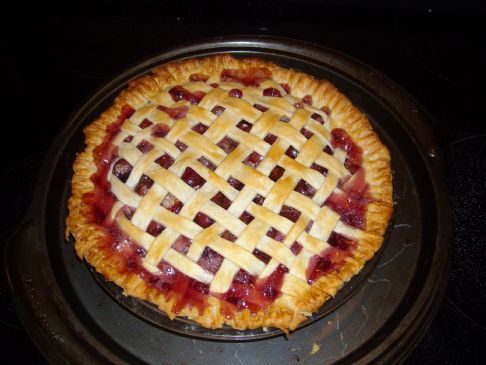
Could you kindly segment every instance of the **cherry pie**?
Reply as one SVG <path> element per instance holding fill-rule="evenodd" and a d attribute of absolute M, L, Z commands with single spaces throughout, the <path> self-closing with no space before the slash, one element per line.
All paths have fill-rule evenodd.
<path fill-rule="evenodd" d="M 357 273 L 379 248 L 392 211 L 392 185 L 389 153 L 372 130 L 366 117 L 329 82 L 258 59 L 236 59 L 226 54 L 208 58 L 187 60 L 159 66 L 146 75 L 130 82 L 128 87 L 100 117 L 85 128 L 86 148 L 75 161 L 66 233 L 74 236 L 77 255 L 85 259 L 103 275 L 124 289 L 124 293 L 153 303 L 170 317 L 184 316 L 210 329 L 227 325 L 240 329 L 276 327 L 286 331 L 293 330 Z"/>

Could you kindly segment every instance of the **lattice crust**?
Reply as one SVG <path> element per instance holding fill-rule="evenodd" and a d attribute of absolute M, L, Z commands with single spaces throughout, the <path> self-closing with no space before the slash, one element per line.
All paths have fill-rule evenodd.
<path fill-rule="evenodd" d="M 87 148 L 75 161 L 66 234 L 72 233 L 76 240 L 76 251 L 108 279 L 123 287 L 126 294 L 154 302 L 172 318 L 177 315 L 186 316 L 207 327 L 216 328 L 226 324 L 241 329 L 272 326 L 292 330 L 351 278 L 379 248 L 392 210 L 391 176 L 388 152 L 371 129 L 366 117 L 327 81 L 316 81 L 310 76 L 257 59 L 239 60 L 223 55 L 201 60 L 195 59 L 160 66 L 147 75 L 130 82 L 129 87 L 101 117 L 85 129 Z M 109 214 L 114 223 L 144 250 L 143 268 L 154 275 L 160 274 L 160 263 L 165 262 L 191 278 L 209 286 L 208 304 L 201 314 L 196 308 L 184 307 L 177 313 L 173 312 L 174 297 L 166 297 L 137 274 L 122 270 L 121 258 L 103 244 L 106 230 L 89 221 L 90 206 L 83 203 L 83 194 L 93 191 L 91 176 L 96 170 L 92 150 L 104 140 L 106 127 L 118 119 L 124 104 L 137 110 L 121 126 L 112 143 L 117 149 L 117 157 L 112 161 L 107 178 L 117 199 Z M 341 127 L 362 150 L 362 164 L 369 193 L 365 226 L 360 229 L 343 223 L 340 215 L 324 203 L 333 194 L 341 193 L 341 183 L 350 177 L 345 149 L 331 147 L 331 131 Z M 221 313 L 222 304 L 217 295 L 228 291 L 235 275 L 242 269 L 259 279 L 268 278 L 281 264 L 287 269 L 277 300 L 253 314 L 248 309 L 238 311 L 230 318 Z M 311 284 L 307 275 L 310 260 L 330 248 L 328 241 L 331 235 L 338 233 L 358 243 L 341 265 Z M 255 86 L 248 86 L 236 81 L 220 81 L 223 69 L 244 69 L 265 67 L 272 75 Z M 201 264 L 201 257 L 208 247 L 224 258 L 213 272 Z M 183 99 L 175 102 L 171 91 L 174 86 L 180 86 L 201 99 L 197 104 Z M 271 257 L 266 263 L 254 255 L 255 249 Z M 207 75 L 207 81 L 190 81 L 201 78 L 190 75 Z M 268 96 L 270 90 L 282 97 Z M 295 251 L 295 241 L 302 247 Z"/>

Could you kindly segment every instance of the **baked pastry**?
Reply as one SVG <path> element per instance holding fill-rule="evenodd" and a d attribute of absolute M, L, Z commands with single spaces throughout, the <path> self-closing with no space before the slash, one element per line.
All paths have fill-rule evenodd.
<path fill-rule="evenodd" d="M 316 80 L 311 76 L 258 59 L 236 59 L 226 54 L 202 59 L 193 59 L 161 65 L 144 76 L 130 82 L 111 107 L 84 129 L 86 148 L 76 157 L 65 237 L 74 236 L 76 252 L 106 278 L 124 289 L 124 293 L 153 303 L 170 317 L 184 316 L 209 329 L 227 325 L 239 329 L 277 327 L 287 332 L 295 329 L 361 269 L 380 247 L 392 210 L 392 185 L 389 153 L 373 131 L 366 117 L 329 82 Z"/>

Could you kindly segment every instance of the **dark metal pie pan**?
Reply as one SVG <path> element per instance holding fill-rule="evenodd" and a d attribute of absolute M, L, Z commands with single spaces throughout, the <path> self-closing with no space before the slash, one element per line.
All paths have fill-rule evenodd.
<path fill-rule="evenodd" d="M 382 363 L 402 362 L 422 337 L 440 304 L 446 287 L 452 248 L 450 208 L 441 170 L 442 149 L 430 115 L 407 93 L 376 70 L 336 51 L 296 40 L 267 37 L 237 37 L 212 39 L 188 44 L 163 52 L 133 66 L 100 88 L 70 118 L 58 135 L 48 153 L 37 182 L 32 204 L 25 218 L 9 241 L 6 250 L 6 267 L 9 283 L 18 314 L 30 335 L 46 359 L 53 363 L 92 364 L 114 363 L 155 364 L 276 364 Z M 303 71 L 320 79 L 329 79 L 368 116 L 374 129 L 391 152 L 396 209 L 381 250 L 365 267 L 361 273 L 350 280 L 337 295 L 288 338 L 276 329 L 239 331 L 228 328 L 209 330 L 183 319 L 171 321 L 151 305 L 123 296 L 120 289 L 105 281 L 74 256 L 73 241 L 64 240 L 64 220 L 67 213 L 66 202 L 70 192 L 71 165 L 83 145 L 82 128 L 98 116 L 127 85 L 127 81 L 147 72 L 156 65 L 170 61 L 210 55 L 223 52 L 230 53 L 237 57 L 254 56 Z"/>

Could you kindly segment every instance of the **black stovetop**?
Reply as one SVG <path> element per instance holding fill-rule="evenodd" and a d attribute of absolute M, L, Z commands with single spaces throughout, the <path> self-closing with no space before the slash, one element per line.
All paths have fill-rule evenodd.
<path fill-rule="evenodd" d="M 409 1 L 396 3 L 381 1 L 363 5 L 356 1 L 335 2 L 291 1 L 246 2 L 241 5 L 224 2 L 209 6 L 204 2 L 176 1 L 169 6 L 166 2 L 147 1 L 135 6 L 128 2 L 117 4 L 117 15 L 87 16 L 91 5 L 73 6 L 69 16 L 53 17 L 16 16 L 3 18 L 1 25 L 2 56 L 0 60 L 4 91 L 9 95 L 2 102 L 1 132 L 11 142 L 1 145 L 0 196 L 1 247 L 21 219 L 29 203 L 36 176 L 50 143 L 70 114 L 100 85 L 141 58 L 188 41 L 224 35 L 259 34 L 296 38 L 339 50 L 368 64 L 387 75 L 416 97 L 435 118 L 437 128 L 444 137 L 444 171 L 450 194 L 454 226 L 455 255 L 447 294 L 432 325 L 407 362 L 411 364 L 478 364 L 486 355 L 486 250 L 485 246 L 486 196 L 486 125 L 485 102 L 486 28 L 483 21 L 486 12 L 478 0 L 451 5 L 434 1 Z M 45 364 L 24 330 L 7 295 L 3 270 L 0 291 L 0 340 L 8 358 L 15 358 L 17 364 Z M 97 10 L 108 15 L 115 2 L 106 0 Z"/>

